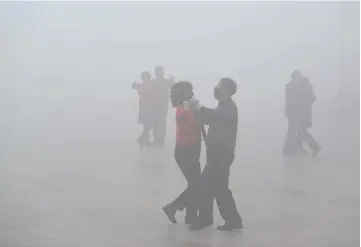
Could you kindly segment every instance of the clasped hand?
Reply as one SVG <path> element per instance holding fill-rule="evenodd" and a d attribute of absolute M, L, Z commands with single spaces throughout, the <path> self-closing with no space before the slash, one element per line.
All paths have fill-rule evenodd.
<path fill-rule="evenodd" d="M 197 99 L 193 97 L 192 99 L 191 97 L 191 99 L 184 102 L 185 107 L 187 110 L 198 111 L 201 107 L 201 105 Z"/>

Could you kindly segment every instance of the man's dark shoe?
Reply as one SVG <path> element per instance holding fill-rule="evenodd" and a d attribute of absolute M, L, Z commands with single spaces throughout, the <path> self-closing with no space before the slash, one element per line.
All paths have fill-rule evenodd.
<path fill-rule="evenodd" d="M 224 225 L 216 227 L 218 228 L 216 229 L 223 231 L 227 231 L 240 230 L 244 227 L 243 226 L 242 222 L 236 224 L 234 223 L 225 223 Z"/>
<path fill-rule="evenodd" d="M 320 152 L 322 149 L 323 148 L 319 147 L 315 149 L 312 155 L 315 156 L 317 156 Z"/>
<path fill-rule="evenodd" d="M 165 214 L 166 214 L 168 218 L 171 222 L 171 223 L 176 224 L 177 222 L 175 216 L 177 210 L 172 209 L 170 205 L 167 205 L 163 207 L 163 210 Z"/>
<path fill-rule="evenodd" d="M 209 227 L 213 225 L 213 221 L 208 221 L 198 220 L 199 219 L 195 220 L 195 222 L 190 225 L 189 229 L 192 230 L 201 230 L 207 227 Z"/>
<path fill-rule="evenodd" d="M 190 225 L 196 221 L 197 220 L 197 216 L 193 217 L 190 217 L 186 216 L 185 219 L 185 223 L 186 225 Z"/>
<path fill-rule="evenodd" d="M 148 140 L 145 141 L 145 146 L 148 147 L 149 147 L 153 144 Z"/>
<path fill-rule="evenodd" d="M 294 153 L 292 148 L 288 145 L 284 145 L 282 150 L 283 154 L 283 155 L 288 156 L 290 156 Z"/>

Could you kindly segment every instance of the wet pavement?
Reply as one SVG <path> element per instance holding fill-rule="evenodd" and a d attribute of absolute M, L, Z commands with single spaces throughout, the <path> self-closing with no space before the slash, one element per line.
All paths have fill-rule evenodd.
<path fill-rule="evenodd" d="M 114 110 L 96 112 L 82 109 L 82 114 L 68 113 L 61 121 L 44 119 L 30 120 L 3 136 L 8 138 L 2 154 L 0 188 L 0 247 L 144 247 L 148 246 L 167 247 L 240 247 L 354 247 L 360 245 L 359 236 L 359 135 L 358 126 L 334 121 L 316 120 L 313 132 L 324 148 L 319 157 L 306 156 L 295 158 L 281 156 L 281 149 L 285 127 L 283 117 L 267 118 L 267 113 L 240 115 L 240 128 L 236 159 L 232 167 L 230 184 L 244 223 L 244 230 L 240 232 L 220 232 L 213 227 L 197 232 L 190 232 L 183 223 L 183 212 L 177 215 L 179 224 L 171 225 L 161 211 L 161 206 L 167 203 L 183 189 L 185 182 L 172 157 L 174 138 L 170 136 L 165 149 L 139 150 L 134 141 L 139 129 L 131 124 L 136 115 L 128 114 L 129 121 L 124 122 L 124 116 L 114 114 Z M 215 205 L 215 224 L 223 224 Z"/>

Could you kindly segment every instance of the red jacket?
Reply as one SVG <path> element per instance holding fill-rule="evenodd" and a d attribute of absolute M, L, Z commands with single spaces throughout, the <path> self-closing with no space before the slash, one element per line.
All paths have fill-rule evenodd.
<path fill-rule="evenodd" d="M 139 101 L 144 104 L 149 104 L 151 100 L 155 99 L 154 98 L 154 94 L 153 91 L 154 91 L 151 83 L 141 83 L 143 84 L 138 84 L 136 87 L 137 92 L 138 90 L 139 97 Z"/>
<path fill-rule="evenodd" d="M 139 95 L 139 123 L 142 124 L 150 124 L 153 122 L 154 116 L 155 107 L 154 104 L 154 97 L 155 99 L 154 91 L 152 85 L 152 83 L 141 83 L 143 84 L 138 84 L 134 87 L 137 91 Z"/>
<path fill-rule="evenodd" d="M 176 145 L 179 146 L 184 146 L 197 144 L 201 142 L 201 134 L 200 125 L 193 111 L 185 110 L 183 106 L 179 106 L 176 110 Z"/>

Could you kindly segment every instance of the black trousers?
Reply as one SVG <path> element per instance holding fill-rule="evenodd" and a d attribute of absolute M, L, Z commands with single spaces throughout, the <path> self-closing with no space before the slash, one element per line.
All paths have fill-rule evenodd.
<path fill-rule="evenodd" d="M 164 145 L 166 134 L 166 118 L 159 118 L 161 119 L 157 119 L 154 123 L 153 129 L 154 143 L 160 145 Z"/>
<path fill-rule="evenodd" d="M 150 139 L 149 134 L 150 136 L 150 131 L 152 128 L 152 124 L 150 123 L 147 123 L 143 124 L 143 130 L 139 138 L 138 138 L 141 142 L 143 144 L 148 144 L 150 143 Z"/>
<path fill-rule="evenodd" d="M 179 167 L 186 179 L 188 184 L 187 188 L 170 204 L 173 208 L 178 210 L 182 210 L 186 209 L 186 219 L 193 220 L 197 215 L 198 209 L 199 186 L 201 171 L 201 166 L 199 161 L 201 149 L 201 143 L 189 146 L 176 146 L 174 154 L 176 161 Z"/>
<path fill-rule="evenodd" d="M 286 149 L 291 152 L 296 150 L 302 148 L 303 142 L 304 142 L 309 145 L 309 146 L 314 152 L 318 150 L 320 146 L 313 137 L 308 131 L 306 126 L 295 121 L 290 121 L 289 119 L 288 124 L 288 129 L 285 146 L 286 145 L 285 149 Z"/>
<path fill-rule="evenodd" d="M 207 149 L 207 163 L 201 176 L 200 206 L 199 211 L 200 220 L 207 222 L 213 222 L 213 209 L 214 199 L 215 199 L 222 217 L 227 223 L 241 223 L 241 218 L 237 209 L 236 204 L 231 191 L 229 188 L 229 183 L 230 167 L 234 159 L 234 152 L 213 150 Z"/>

